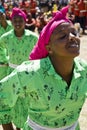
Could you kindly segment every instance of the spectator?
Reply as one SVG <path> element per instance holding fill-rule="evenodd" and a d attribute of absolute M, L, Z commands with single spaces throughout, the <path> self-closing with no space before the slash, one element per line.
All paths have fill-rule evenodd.
<path fill-rule="evenodd" d="M 22 0 L 22 2 L 19 2 L 19 8 L 21 8 L 21 9 L 26 11 L 28 14 L 29 10 L 29 2 L 26 0 Z"/>
<path fill-rule="evenodd" d="M 40 33 L 43 28 L 47 23 L 47 19 L 46 21 L 43 11 L 42 11 L 40 12 L 39 13 L 39 14 L 36 19 L 36 25 L 39 35 Z"/>
<path fill-rule="evenodd" d="M 33 18 L 36 18 L 36 14 L 37 8 L 36 10 L 37 4 L 36 0 L 31 0 L 29 1 L 29 5 L 30 13 L 31 13 Z"/>
<path fill-rule="evenodd" d="M 42 0 L 39 2 L 40 10 L 46 12 L 49 10 L 49 1 L 47 0 Z"/>
<path fill-rule="evenodd" d="M 25 28 L 31 30 L 31 31 L 35 31 L 36 23 L 36 21 L 33 17 L 32 19 L 32 14 L 30 13 L 28 13 L 27 16 Z"/>
<path fill-rule="evenodd" d="M 86 22 L 86 11 L 85 4 L 84 0 L 80 0 L 78 3 L 79 13 L 79 19 L 80 25 L 83 30 L 83 32 L 81 33 L 86 34 L 85 30 Z"/>

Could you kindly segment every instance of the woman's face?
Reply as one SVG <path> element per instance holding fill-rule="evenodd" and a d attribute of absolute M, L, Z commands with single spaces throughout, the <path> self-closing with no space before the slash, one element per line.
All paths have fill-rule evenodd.
<path fill-rule="evenodd" d="M 51 36 L 50 41 L 48 46 L 51 48 L 47 50 L 50 50 L 49 53 L 52 57 L 52 55 L 55 56 L 70 57 L 75 57 L 79 55 L 80 47 L 80 40 L 77 36 L 77 33 L 74 27 L 74 26 L 69 23 L 63 23 L 59 25 L 53 32 Z"/>
<path fill-rule="evenodd" d="M 6 20 L 6 16 L 5 13 L 0 12 L 0 23 L 1 23 Z"/>
<path fill-rule="evenodd" d="M 13 17 L 12 20 L 12 25 L 14 26 L 14 30 L 19 32 L 20 31 L 21 31 L 25 29 L 25 22 L 23 17 L 19 16 L 18 17 L 17 15 Z"/>

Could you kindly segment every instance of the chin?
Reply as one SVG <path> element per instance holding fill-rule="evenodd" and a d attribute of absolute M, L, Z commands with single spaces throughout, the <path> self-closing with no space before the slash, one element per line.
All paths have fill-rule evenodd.
<path fill-rule="evenodd" d="M 78 57 L 80 55 L 79 51 L 78 53 L 74 52 L 75 53 L 69 53 L 69 57 L 72 58 Z"/>
<path fill-rule="evenodd" d="M 74 58 L 80 55 L 80 53 L 74 53 L 73 58 Z"/>

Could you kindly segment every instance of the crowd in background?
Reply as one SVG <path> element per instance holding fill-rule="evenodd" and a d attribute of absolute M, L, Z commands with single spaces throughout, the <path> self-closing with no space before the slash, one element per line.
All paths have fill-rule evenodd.
<path fill-rule="evenodd" d="M 1 0 L 1 4 L 5 9 L 6 19 L 9 20 L 10 20 L 10 15 L 12 11 L 12 8 L 17 7 L 21 8 L 26 14 L 27 16 L 26 25 L 26 29 L 30 29 L 31 31 L 35 31 L 36 27 L 37 29 L 37 30 L 40 34 L 40 32 L 42 29 L 49 21 L 52 17 L 52 16 L 55 12 L 59 10 L 63 7 L 69 4 L 70 5 L 70 9 L 68 15 L 69 19 L 71 19 L 71 20 L 75 25 L 78 31 L 82 33 L 83 34 L 85 34 L 85 30 L 87 27 L 87 0 Z M 79 29 L 81 28 L 82 30 Z"/>

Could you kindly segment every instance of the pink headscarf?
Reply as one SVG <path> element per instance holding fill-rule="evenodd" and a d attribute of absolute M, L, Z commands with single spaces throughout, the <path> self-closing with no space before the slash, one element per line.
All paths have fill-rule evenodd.
<path fill-rule="evenodd" d="M 12 13 L 10 17 L 12 21 L 12 18 L 17 15 L 18 16 L 19 16 L 23 17 L 26 22 L 26 14 L 20 9 L 16 7 L 14 7 L 12 11 Z"/>
<path fill-rule="evenodd" d="M 38 40 L 31 53 L 30 54 L 29 59 L 31 60 L 40 59 L 44 58 L 48 56 L 48 51 L 47 51 L 45 46 L 49 43 L 50 37 L 55 28 L 59 25 L 64 22 L 68 22 L 71 23 L 71 21 L 68 21 L 70 20 L 66 18 L 66 14 L 68 11 L 69 6 L 65 6 L 67 7 L 62 8 L 60 12 L 59 10 L 58 12 L 54 14 L 54 16 L 49 23 L 45 26 L 41 32 Z"/>

